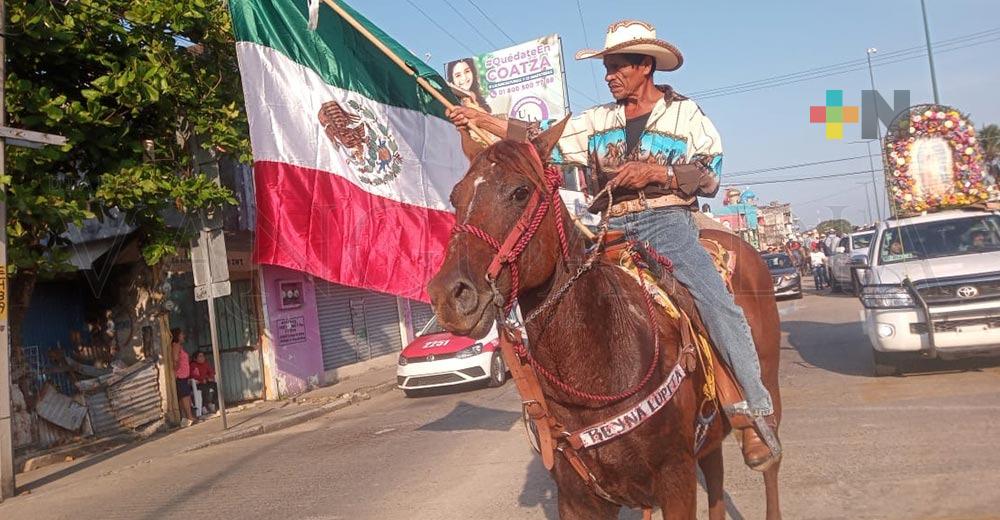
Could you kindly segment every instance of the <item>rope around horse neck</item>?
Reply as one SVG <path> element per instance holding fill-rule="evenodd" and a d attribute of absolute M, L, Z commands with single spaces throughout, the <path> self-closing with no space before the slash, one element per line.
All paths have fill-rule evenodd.
<path fill-rule="evenodd" d="M 658 366 L 661 353 L 659 342 L 659 335 L 655 325 L 655 306 L 652 296 L 643 287 L 642 291 L 646 305 L 647 315 L 651 324 L 653 339 L 653 357 L 647 370 L 640 381 L 625 391 L 613 394 L 598 394 L 580 390 L 563 381 L 538 362 L 527 349 L 522 341 L 518 343 L 514 347 L 517 354 L 527 360 L 530 365 L 551 383 L 564 392 L 578 398 L 610 404 L 623 400 L 634 395 L 647 385 L 655 373 Z"/>
<path fill-rule="evenodd" d="M 659 365 L 660 352 L 659 337 L 654 324 L 653 337 L 653 358 L 645 374 L 638 383 L 626 390 L 615 394 L 597 394 L 580 390 L 564 382 L 537 361 L 522 342 L 515 346 L 516 353 L 524 359 L 550 382 L 564 392 L 575 397 L 609 404 L 623 400 L 635 394 L 648 384 Z M 537 319 L 541 314 L 554 307 L 560 302 L 572 286 L 587 272 L 591 269 L 600 256 L 603 242 L 609 228 L 610 208 L 613 204 L 613 196 L 608 185 L 595 196 L 595 201 L 605 195 L 608 199 L 607 209 L 603 212 L 599 230 L 593 250 L 574 275 L 570 278 L 554 293 L 548 296 L 543 303 L 531 312 L 524 320 L 525 326 Z M 650 322 L 655 324 L 655 306 L 651 295 L 643 288 L 643 293 Z"/>
<path fill-rule="evenodd" d="M 610 188 L 606 186 L 594 197 L 595 201 L 602 196 L 608 197 L 608 208 L 602 215 L 599 232 L 595 239 L 595 245 L 593 250 L 582 265 L 577 269 L 576 273 L 561 286 L 554 294 L 550 295 L 524 319 L 525 326 L 530 323 L 543 313 L 561 301 L 564 296 L 580 277 L 592 268 L 601 253 L 601 246 L 608 231 L 609 225 L 610 208 L 613 204 L 613 197 Z"/>

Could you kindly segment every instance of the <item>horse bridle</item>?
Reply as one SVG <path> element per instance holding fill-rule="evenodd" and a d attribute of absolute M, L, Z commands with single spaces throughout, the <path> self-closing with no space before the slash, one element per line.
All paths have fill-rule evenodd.
<path fill-rule="evenodd" d="M 525 346 L 511 312 L 521 287 L 517 262 L 552 206 L 558 207 L 562 203 L 558 190 L 561 183 L 561 171 L 553 165 L 545 167 L 536 148 L 531 143 L 524 143 L 532 160 L 533 173 L 542 172 L 541 181 L 532 176 L 527 176 L 536 187 L 518 220 L 501 243 L 483 229 L 467 223 L 457 224 L 453 229 L 452 234 L 468 233 L 484 241 L 497 252 L 489 265 L 485 276 L 493 294 L 494 303 L 501 308 L 503 315 L 499 320 L 501 335 L 520 358 L 529 364 L 553 384 L 568 394 L 578 398 L 607 404 L 617 402 L 632 396 L 644 387 L 651 379 L 659 362 L 660 352 L 658 337 L 654 332 L 654 356 L 648 368 L 639 382 L 626 390 L 612 394 L 596 394 L 572 387 L 542 365 L 532 356 Z M 600 247 L 609 225 L 606 211 L 601 223 L 596 246 L 587 259 L 562 286 L 547 297 L 524 321 L 525 325 L 559 302 L 572 285 L 591 268 L 600 255 Z M 495 283 L 505 266 L 511 270 L 511 290 L 505 298 Z M 564 261 L 570 256 L 563 219 L 556 218 L 557 232 Z M 652 324 L 655 305 L 649 293 L 643 290 L 648 315 Z M 598 196 L 607 195 L 611 206 L 611 191 L 606 188 Z"/>
<path fill-rule="evenodd" d="M 520 289 L 520 279 L 517 261 L 534 236 L 551 207 L 557 207 L 561 202 L 559 191 L 562 179 L 560 170 L 552 165 L 545 167 L 535 146 L 529 143 L 524 143 L 532 162 L 532 175 L 527 176 L 536 188 L 532 193 L 518 220 L 501 243 L 481 228 L 467 223 L 456 224 L 451 234 L 468 233 L 489 244 L 496 252 L 486 271 L 486 279 L 492 290 L 495 302 L 502 307 L 505 317 L 509 316 Z M 562 256 L 565 261 L 569 256 L 569 247 L 563 219 L 557 217 L 556 222 Z M 501 294 L 496 283 L 505 266 L 510 269 L 511 288 L 506 298 Z"/>

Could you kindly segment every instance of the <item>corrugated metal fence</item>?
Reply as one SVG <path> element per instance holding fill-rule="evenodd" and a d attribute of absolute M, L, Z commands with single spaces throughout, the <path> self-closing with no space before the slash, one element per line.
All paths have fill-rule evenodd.
<path fill-rule="evenodd" d="M 98 378 L 79 382 L 77 386 L 84 395 L 95 436 L 110 436 L 133 431 L 163 417 L 158 380 L 158 369 L 155 359 L 139 362 L 122 371 Z"/>

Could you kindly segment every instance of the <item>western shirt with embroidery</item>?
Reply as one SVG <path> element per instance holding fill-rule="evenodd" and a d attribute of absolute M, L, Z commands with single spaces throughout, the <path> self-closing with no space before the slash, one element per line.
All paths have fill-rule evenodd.
<path fill-rule="evenodd" d="M 563 165 L 575 164 L 590 167 L 590 182 L 602 189 L 624 163 L 632 161 L 648 162 L 673 166 L 679 189 L 673 190 L 667 186 L 657 185 L 647 186 L 640 195 L 636 190 L 618 189 L 613 195 L 616 202 L 642 197 L 651 198 L 666 196 L 670 205 L 697 207 L 697 196 L 712 197 L 718 192 L 723 158 L 721 139 L 714 125 L 695 102 L 674 92 L 668 87 L 660 87 L 665 96 L 656 102 L 637 146 L 626 153 L 626 119 L 623 107 L 616 103 L 602 105 L 588 109 L 568 122 L 551 158 L 552 163 Z M 553 122 L 543 123 L 542 128 L 550 126 Z"/>

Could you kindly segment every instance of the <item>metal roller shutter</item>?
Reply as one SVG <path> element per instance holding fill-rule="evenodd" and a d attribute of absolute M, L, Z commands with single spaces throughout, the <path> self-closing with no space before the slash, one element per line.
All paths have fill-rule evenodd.
<path fill-rule="evenodd" d="M 348 287 L 317 279 L 316 296 L 324 369 L 328 370 L 402 350 L 397 301 L 394 296 Z"/>
<path fill-rule="evenodd" d="M 411 320 L 414 334 L 418 333 L 424 326 L 434 315 L 433 309 L 430 304 L 415 300 L 410 300 Z"/>

